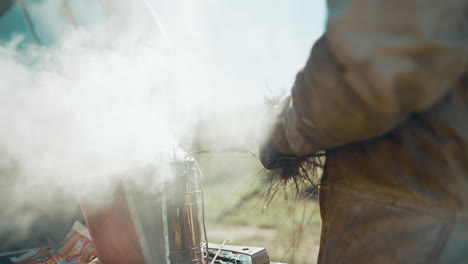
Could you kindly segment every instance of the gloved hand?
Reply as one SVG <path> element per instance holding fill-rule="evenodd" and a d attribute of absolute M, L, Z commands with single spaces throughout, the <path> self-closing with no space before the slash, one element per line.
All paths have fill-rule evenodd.
<path fill-rule="evenodd" d="M 284 130 L 283 125 L 283 116 L 284 110 L 288 107 L 291 102 L 290 96 L 286 96 L 273 108 L 273 118 L 270 122 L 270 124 L 267 129 L 268 129 L 268 135 L 264 141 L 260 145 L 259 153 L 261 162 L 266 169 L 272 170 L 280 168 L 284 161 L 282 160 L 289 160 L 297 158 L 295 155 L 289 154 L 287 152 L 288 148 L 288 144 L 286 136 Z"/>
<path fill-rule="evenodd" d="M 294 155 L 288 155 L 279 151 L 277 145 L 281 142 L 277 142 L 283 138 L 284 139 L 283 130 L 280 124 L 275 124 L 266 140 L 260 145 L 259 153 L 260 155 L 260 160 L 262 164 L 265 168 L 270 170 L 277 169 L 280 165 L 280 160 L 286 157 L 294 157 Z"/>
<path fill-rule="evenodd" d="M 270 170 L 268 174 L 269 180 L 282 180 L 284 182 L 293 177 L 299 177 L 310 181 L 310 175 L 307 175 L 307 170 L 322 165 L 321 159 L 310 158 L 315 155 L 311 146 L 297 130 L 294 126 L 295 118 L 295 112 L 291 111 L 291 100 L 289 96 L 281 100 L 274 110 L 274 118 L 271 120 L 266 139 L 260 145 L 259 153 L 261 162 L 266 169 Z"/>

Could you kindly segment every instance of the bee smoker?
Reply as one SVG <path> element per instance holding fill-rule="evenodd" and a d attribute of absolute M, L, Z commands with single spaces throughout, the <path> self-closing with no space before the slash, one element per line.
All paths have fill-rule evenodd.
<path fill-rule="evenodd" d="M 126 193 L 129 207 L 145 260 L 149 264 L 203 264 L 201 229 L 201 212 L 203 204 L 203 195 L 199 185 L 197 165 L 193 159 L 187 159 L 182 161 L 175 161 L 170 164 L 175 177 L 166 182 L 162 188 L 156 192 L 147 191 L 143 188 L 127 188 Z"/>
<path fill-rule="evenodd" d="M 206 256 L 202 251 L 206 248 L 202 241 L 202 225 L 203 195 L 198 178 L 199 174 L 196 162 L 191 158 L 170 162 L 170 166 L 173 176 L 156 188 L 150 188 L 156 169 L 155 167 L 132 171 L 133 176 L 143 181 L 122 182 L 115 192 L 113 200 L 103 205 L 92 204 L 83 202 L 82 207 L 91 235 L 95 244 L 97 254 L 101 264 L 126 264 L 130 263 L 147 264 L 203 264 Z M 149 181 L 145 185 L 145 180 Z"/>

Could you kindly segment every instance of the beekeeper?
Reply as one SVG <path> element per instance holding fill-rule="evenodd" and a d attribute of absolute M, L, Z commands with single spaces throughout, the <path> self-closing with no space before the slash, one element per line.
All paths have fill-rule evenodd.
<path fill-rule="evenodd" d="M 285 106 L 273 127 L 268 141 L 260 147 L 261 160 L 266 169 L 277 170 L 286 163 L 279 162 L 284 157 L 299 159 L 325 149 L 326 162 L 319 189 L 322 226 L 318 263 L 468 263 L 468 0 L 329 0 L 326 32 L 315 44 L 304 68 L 298 73 L 289 98 L 284 101 Z"/>

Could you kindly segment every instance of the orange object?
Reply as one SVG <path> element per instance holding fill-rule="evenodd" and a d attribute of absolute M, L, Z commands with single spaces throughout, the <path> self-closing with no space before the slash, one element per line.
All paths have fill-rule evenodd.
<path fill-rule="evenodd" d="M 101 264 L 144 264 L 145 262 L 141 247 L 132 219 L 123 187 L 119 184 L 116 189 L 112 200 L 104 204 L 100 204 L 87 201 L 82 201 L 81 206 L 84 217 L 92 239 L 95 245 L 96 253 Z"/>

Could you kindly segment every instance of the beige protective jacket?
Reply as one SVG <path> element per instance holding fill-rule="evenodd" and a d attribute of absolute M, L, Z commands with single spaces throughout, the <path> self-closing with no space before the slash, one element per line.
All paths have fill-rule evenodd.
<path fill-rule="evenodd" d="M 318 263 L 468 263 L 468 0 L 328 0 L 329 15 L 325 35 L 315 43 L 306 66 L 298 75 L 291 94 L 291 104 L 283 111 L 280 124 L 273 133 L 273 144 L 278 152 L 300 156 L 323 150 L 327 151 L 326 165 L 319 194 L 322 220 L 322 233 Z"/>

